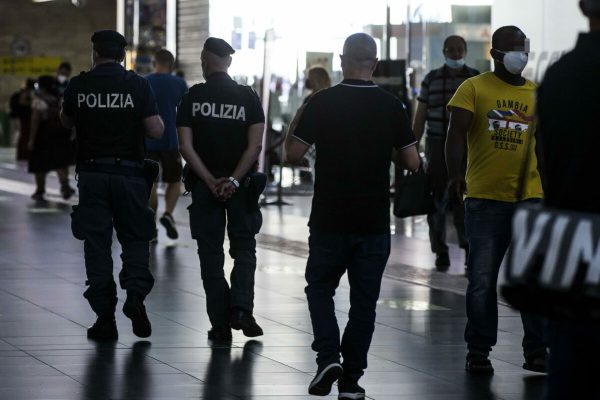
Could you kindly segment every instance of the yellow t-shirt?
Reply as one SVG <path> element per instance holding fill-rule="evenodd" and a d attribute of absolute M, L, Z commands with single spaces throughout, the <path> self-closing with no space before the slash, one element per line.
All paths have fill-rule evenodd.
<path fill-rule="evenodd" d="M 535 130 L 534 123 L 536 85 L 528 79 L 523 86 L 513 86 L 503 81 L 491 71 L 468 79 L 460 86 L 448 104 L 448 108 L 457 107 L 473 112 L 473 119 L 467 135 L 467 170 L 466 174 L 467 190 L 467 197 L 513 202 L 517 200 L 516 193 L 528 140 L 527 135 L 533 135 Z M 543 193 L 535 153 L 535 137 L 531 137 L 530 152 L 531 152 L 527 182 L 522 198 L 543 198 Z"/>

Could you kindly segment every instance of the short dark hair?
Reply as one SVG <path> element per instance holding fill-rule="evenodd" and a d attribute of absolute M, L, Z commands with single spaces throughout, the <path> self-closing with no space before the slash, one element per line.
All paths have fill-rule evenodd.
<path fill-rule="evenodd" d="M 56 79 L 52 76 L 48 75 L 43 75 L 39 77 L 38 76 L 37 83 L 39 88 L 55 96 L 59 96 L 58 89 L 58 83 Z"/>
<path fill-rule="evenodd" d="M 154 58 L 157 64 L 171 68 L 173 68 L 175 60 L 173 54 L 169 51 L 165 49 L 160 49 L 154 53 Z"/>
<path fill-rule="evenodd" d="M 58 70 L 63 69 L 65 69 L 69 71 L 72 71 L 72 67 L 70 63 L 68 62 L 63 62 L 59 65 Z"/>
<path fill-rule="evenodd" d="M 515 26 L 510 25 L 508 26 L 503 26 L 499 28 L 493 33 L 492 38 L 492 45 L 493 49 L 498 47 L 502 36 L 508 33 L 520 32 L 524 34 L 521 29 Z"/>
<path fill-rule="evenodd" d="M 467 44 L 466 40 L 462 37 L 457 35 L 450 35 L 444 40 L 443 45 L 443 50 L 445 50 L 450 40 L 456 39 L 461 40 L 464 45 L 466 51 L 467 49 Z"/>
<path fill-rule="evenodd" d="M 117 44 L 110 42 L 97 42 L 93 44 L 93 49 L 97 52 L 99 57 L 102 58 L 119 60 L 123 59 L 125 55 L 125 51 L 123 47 Z"/>

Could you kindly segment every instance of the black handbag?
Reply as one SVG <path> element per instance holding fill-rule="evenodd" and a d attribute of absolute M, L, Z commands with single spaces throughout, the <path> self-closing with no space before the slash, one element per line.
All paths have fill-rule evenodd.
<path fill-rule="evenodd" d="M 396 174 L 395 194 L 393 208 L 393 213 L 397 218 L 402 218 L 419 215 L 430 214 L 434 209 L 433 195 L 429 175 L 421 168 L 414 173 Z"/>
<path fill-rule="evenodd" d="M 511 305 L 520 310 L 528 311 L 554 318 L 600 321 L 600 215 L 557 209 L 538 204 L 529 204 L 523 203 L 517 207 L 512 220 L 512 238 L 505 259 L 505 282 L 502 287 L 502 294 Z M 529 138 L 527 153 L 521 174 L 517 199 L 522 197 L 525 173 L 528 169 L 531 138 Z"/>

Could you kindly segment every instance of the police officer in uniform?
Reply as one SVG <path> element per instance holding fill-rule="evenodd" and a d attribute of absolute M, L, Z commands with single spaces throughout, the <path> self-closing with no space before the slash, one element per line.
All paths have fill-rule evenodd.
<path fill-rule="evenodd" d="M 202 67 L 206 83 L 195 85 L 184 96 L 178 109 L 177 124 L 181 153 L 190 168 L 186 181 L 189 188 L 191 178 L 196 178 L 191 188 L 193 204 L 189 207 L 192 237 L 197 241 L 202 280 L 206 295 L 207 310 L 212 327 L 208 334 L 209 339 L 219 341 L 231 341 L 231 328 L 242 331 L 248 337 L 260 336 L 264 333 L 253 317 L 254 279 L 256 264 L 255 237 L 262 221 L 256 198 L 250 195 L 248 174 L 253 170 L 261 150 L 264 126 L 264 115 L 258 96 L 251 88 L 236 84 L 227 73 L 235 50 L 221 38 L 207 38 L 201 56 Z M 230 279 L 231 289 L 224 276 L 224 236 L 226 227 L 230 243 L 230 255 L 235 260 Z"/>
<path fill-rule="evenodd" d="M 93 33 L 92 69 L 72 79 L 65 91 L 61 119 L 66 128 L 75 126 L 78 145 L 77 164 L 79 195 L 79 204 L 73 207 L 72 220 L 73 235 L 84 242 L 85 262 L 88 287 L 84 294 L 97 316 L 97 322 L 86 331 L 88 338 L 99 340 L 113 340 L 118 338 L 115 315 L 117 300 L 111 253 L 113 227 L 122 248 L 122 269 L 119 276 L 121 286 L 128 294 L 123 308 L 124 314 L 131 319 L 134 334 L 140 337 L 150 337 L 151 327 L 143 302 L 153 286 L 154 280 L 149 270 L 149 241 L 154 233 L 154 213 L 148 206 L 149 189 L 144 166 L 144 137 L 161 138 L 165 126 L 159 116 L 155 98 L 147 81 L 131 71 L 127 71 L 119 64 L 124 60 L 126 39 L 116 31 L 104 30 Z"/>

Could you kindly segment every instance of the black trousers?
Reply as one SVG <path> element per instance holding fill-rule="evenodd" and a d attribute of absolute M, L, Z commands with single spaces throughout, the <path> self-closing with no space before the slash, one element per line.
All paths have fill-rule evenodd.
<path fill-rule="evenodd" d="M 222 202 L 216 199 L 205 184 L 199 180 L 192 189 L 192 205 L 188 206 L 192 238 L 197 241 L 201 272 L 206 298 L 207 313 L 213 326 L 229 325 L 230 308 L 238 308 L 249 312 L 253 312 L 254 286 L 254 278 L 256 266 L 256 246 L 255 235 L 259 230 L 262 223 L 262 217 L 257 205 L 249 204 L 248 192 L 242 185 L 227 202 Z M 233 269 L 230 276 L 231 288 L 226 280 L 224 272 L 224 240 L 226 228 L 230 244 L 229 254 L 234 260 Z"/>
<path fill-rule="evenodd" d="M 148 187 L 144 178 L 140 177 L 96 172 L 79 172 L 78 186 L 79 190 L 79 204 L 73 207 L 72 217 L 72 232 L 76 238 L 84 241 L 85 262 L 88 288 L 84 294 L 96 314 L 101 315 L 114 314 L 117 301 L 116 286 L 113 277 L 113 264 L 111 249 L 114 228 L 122 248 L 122 267 L 119 277 L 121 287 L 129 294 L 135 293 L 143 298 L 152 290 L 154 279 L 149 269 L 149 241 L 154 233 L 154 213 L 148 206 Z"/>
<path fill-rule="evenodd" d="M 429 227 L 429 234 L 431 249 L 433 253 L 448 253 L 448 247 L 446 241 L 446 220 L 447 212 L 451 209 L 453 216 L 453 220 L 457 233 L 458 240 L 460 248 L 464 248 L 468 245 L 465 235 L 464 208 L 453 195 L 449 194 L 447 189 L 448 185 L 448 176 L 445 157 L 445 138 L 441 137 L 432 137 L 428 135 L 426 139 L 426 157 L 428 162 L 427 171 L 432 183 L 435 211 L 427 216 L 427 220 Z"/>

